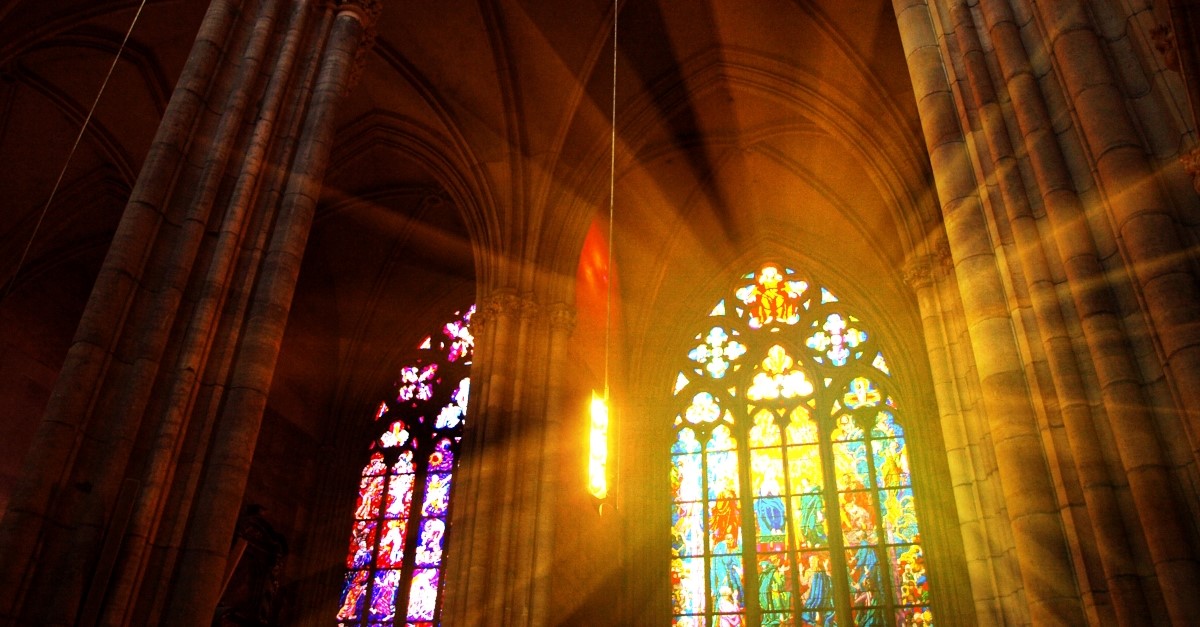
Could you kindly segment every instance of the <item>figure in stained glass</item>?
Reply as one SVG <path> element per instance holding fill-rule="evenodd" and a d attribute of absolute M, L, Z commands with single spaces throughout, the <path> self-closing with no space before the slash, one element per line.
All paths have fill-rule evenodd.
<path fill-rule="evenodd" d="M 690 404 L 674 419 L 676 438 L 671 451 L 670 486 L 672 498 L 671 569 L 673 624 L 711 627 L 755 621 L 773 627 L 932 624 L 932 618 L 904 430 L 899 425 L 899 405 L 874 378 L 889 384 L 894 374 L 887 364 L 868 325 L 824 287 L 810 288 L 792 269 L 770 263 L 744 277 L 754 281 L 735 288 L 728 308 L 723 298 L 695 337 L 672 392 Z"/>
<path fill-rule="evenodd" d="M 413 627 L 434 627 L 439 615 L 438 585 L 446 543 L 446 523 L 452 480 L 470 390 L 466 367 L 471 363 L 474 341 L 468 327 L 474 307 L 419 343 L 416 362 L 401 368 L 394 399 L 383 402 L 371 417 L 376 421 L 388 415 L 387 427 L 372 444 L 373 453 L 362 474 L 347 564 L 352 570 L 347 575 L 338 616 L 341 627 L 392 627 L 393 621 Z M 450 398 L 443 407 L 429 407 L 434 398 Z M 421 504 L 420 513 L 413 510 L 414 501 Z"/>
<path fill-rule="evenodd" d="M 716 594 L 723 595 L 727 589 L 731 594 L 731 598 L 740 608 L 743 597 L 743 591 L 742 580 L 743 574 L 741 557 L 738 553 L 738 545 L 732 535 L 728 534 L 720 541 L 713 545 L 712 549 L 714 556 L 711 561 L 710 589 Z"/>
<path fill-rule="evenodd" d="M 798 317 L 797 311 L 800 303 L 800 295 L 804 288 L 803 283 L 787 280 L 777 267 L 767 265 L 757 274 L 756 283 L 747 289 L 739 290 L 738 295 L 742 302 L 750 306 L 752 314 L 751 327 L 759 327 L 776 322 L 794 325 Z"/>
<path fill-rule="evenodd" d="M 826 546 L 827 536 L 824 508 L 824 496 L 815 486 L 793 498 L 798 514 L 798 531 L 801 539 L 800 543 L 802 547 L 815 548 Z"/>
<path fill-rule="evenodd" d="M 338 620 L 350 620 L 360 617 L 369 574 L 366 570 L 350 571 L 346 576 L 346 581 L 342 597 L 342 604 L 337 615 Z"/>
<path fill-rule="evenodd" d="M 765 612 L 787 610 L 791 609 L 791 583 L 790 579 L 791 569 L 786 556 L 776 553 L 763 556 L 759 563 L 759 606 Z"/>
<path fill-rule="evenodd" d="M 828 559 L 821 554 L 808 554 L 801 578 L 801 593 L 803 600 L 803 607 L 811 609 L 820 609 L 832 606 L 832 599 L 833 583 L 828 564 Z"/>
<path fill-rule="evenodd" d="M 847 551 L 847 562 L 851 592 L 851 604 L 857 606 L 868 606 L 876 604 L 879 591 L 879 562 L 876 548 L 871 546 L 863 546 L 857 549 Z"/>

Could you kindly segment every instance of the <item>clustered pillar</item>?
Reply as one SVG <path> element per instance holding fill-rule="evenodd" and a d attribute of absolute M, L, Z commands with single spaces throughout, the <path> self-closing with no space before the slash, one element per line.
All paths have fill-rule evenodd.
<path fill-rule="evenodd" d="M 1196 415 L 1200 392 L 1195 371 L 1200 302 L 1192 255 L 1163 176 L 1142 141 L 1092 15 L 1079 0 L 1059 2 L 894 0 L 944 222 L 932 228 L 926 251 L 915 251 L 907 271 L 921 309 L 979 618 L 983 623 L 1084 624 L 1187 624 L 1200 614 L 1200 574 L 1191 502 L 1198 455 Z M 1012 555 L 993 550 L 1005 531 L 979 521 L 987 513 L 987 459 L 992 456 L 1003 493 L 1004 525 L 1011 529 Z M 1029 609 L 1025 619 L 1001 589 L 1005 570 L 1016 568 L 1022 592 Z M 964 315 L 974 374 L 954 352 L 952 324 Z M 944 236 L 954 268 L 939 271 L 933 242 Z M 977 409 L 962 401 L 976 385 L 983 400 Z M 1179 455 L 1168 439 L 1188 441 L 1191 454 Z M 977 410 L 989 436 L 969 428 Z M 939 297 L 938 285 L 950 287 L 950 298 Z M 1158 362 L 1146 363 L 1147 342 Z M 1050 60 L 1040 72 L 1032 59 Z"/>
<path fill-rule="evenodd" d="M 355 79 L 380 8 L 378 0 L 214 0 L 205 18 L 104 263 L 0 529 L 0 621 L 48 625 L 140 624 L 209 625 L 221 593 L 228 554 L 279 348 L 330 147 L 333 112 Z"/>
<path fill-rule="evenodd" d="M 502 624 L 507 625 L 553 624 L 553 601 L 550 597 L 557 490 L 562 474 L 561 453 L 565 396 L 562 377 L 574 315 L 572 307 L 561 303 L 542 307 L 532 299 L 502 288 L 482 300 L 471 323 L 476 340 L 471 406 L 473 411 L 463 438 L 464 450 L 457 471 L 451 524 L 454 529 L 454 547 L 447 559 L 443 622 L 448 625 Z M 548 394 L 527 394 L 526 390 L 548 390 Z"/>

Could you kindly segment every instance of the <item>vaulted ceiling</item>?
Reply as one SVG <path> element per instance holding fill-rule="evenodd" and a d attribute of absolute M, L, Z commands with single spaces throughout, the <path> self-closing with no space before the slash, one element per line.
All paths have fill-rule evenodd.
<path fill-rule="evenodd" d="M 601 0 L 387 0 L 365 74 L 339 112 L 335 145 L 271 402 L 309 436 L 321 438 L 320 416 L 334 405 L 354 405 L 379 394 L 403 349 L 425 331 L 419 323 L 473 299 L 476 285 L 550 295 L 574 277 L 584 236 L 593 220 L 607 212 L 613 95 L 613 5 Z M 615 254 L 631 341 L 647 351 L 669 342 L 654 331 L 663 319 L 686 315 L 711 289 L 713 275 L 772 254 L 793 253 L 820 270 L 832 286 L 873 292 L 878 308 L 898 310 L 901 330 L 917 332 L 916 317 L 897 270 L 935 220 L 928 165 L 905 60 L 890 3 L 834 0 L 627 0 L 621 3 L 616 67 Z M 68 152 L 137 8 L 134 0 L 17 0 L 0 5 L 0 185 L 5 194 L 0 219 L 0 347 L 21 355 L 24 383 L 0 383 L 0 397 L 15 398 L 31 414 L 44 399 L 207 4 L 201 0 L 149 0 L 36 236 L 30 239 Z"/>

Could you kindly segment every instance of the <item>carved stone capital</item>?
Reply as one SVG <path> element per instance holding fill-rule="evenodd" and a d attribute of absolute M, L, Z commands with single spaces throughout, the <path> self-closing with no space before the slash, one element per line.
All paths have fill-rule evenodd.
<path fill-rule="evenodd" d="M 948 242 L 943 239 L 936 243 L 932 256 L 939 268 L 946 271 L 952 270 L 954 266 L 954 260 Z"/>
<path fill-rule="evenodd" d="M 528 298 L 521 298 L 519 306 L 519 314 L 523 323 L 529 323 L 537 317 L 541 311 L 541 307 L 532 299 Z"/>
<path fill-rule="evenodd" d="M 501 291 L 492 294 L 484 299 L 479 309 L 486 319 L 494 320 L 502 316 L 510 316 L 519 315 L 524 301 L 517 294 L 506 291 Z"/>
<path fill-rule="evenodd" d="M 1168 69 L 1178 72 L 1180 71 L 1180 62 L 1174 34 L 1170 25 L 1166 24 L 1160 24 L 1150 29 L 1150 35 L 1156 49 L 1162 57 L 1164 66 Z"/>
<path fill-rule="evenodd" d="M 350 92 L 359 82 L 364 72 L 368 57 L 375 44 L 377 32 L 376 26 L 383 7 L 381 0 L 337 0 L 337 7 L 338 15 L 348 15 L 358 20 L 362 26 L 363 32 L 358 46 L 355 50 L 354 54 L 343 90 L 343 96 Z"/>
<path fill-rule="evenodd" d="M 557 303 L 550 306 L 548 310 L 548 319 L 552 330 L 568 333 L 573 329 L 576 323 L 576 313 L 574 307 L 565 303 Z"/>
<path fill-rule="evenodd" d="M 1188 174 L 1192 177 L 1193 187 L 1197 194 L 1200 194 L 1200 146 L 1181 155 L 1180 160 Z"/>
<path fill-rule="evenodd" d="M 911 258 L 903 267 L 903 278 L 906 284 L 916 290 L 920 290 L 932 286 L 934 279 L 934 269 L 939 264 L 935 255 L 921 255 Z"/>
<path fill-rule="evenodd" d="M 376 23 L 382 12 L 383 6 L 382 0 L 337 0 L 337 6 L 339 14 L 349 14 L 354 16 L 363 24 L 364 28 L 373 31 Z"/>

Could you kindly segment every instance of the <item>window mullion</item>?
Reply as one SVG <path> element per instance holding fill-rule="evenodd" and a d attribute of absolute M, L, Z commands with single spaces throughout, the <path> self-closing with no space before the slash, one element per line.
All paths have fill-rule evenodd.
<path fill-rule="evenodd" d="M 896 620 L 893 599 L 893 584 L 891 575 L 892 567 L 888 554 L 887 536 L 883 514 L 884 491 L 885 487 L 878 484 L 879 475 L 875 465 L 874 432 L 874 420 L 867 420 L 868 427 L 864 428 L 864 439 L 869 476 L 870 481 L 874 495 L 874 514 L 876 522 L 876 533 L 879 574 L 882 581 L 881 600 L 878 605 L 880 609 L 885 615 L 884 621 L 890 627 L 894 626 Z"/>
<path fill-rule="evenodd" d="M 739 492 L 740 496 L 743 574 L 743 607 L 749 624 L 761 624 L 761 611 L 758 600 L 757 554 L 756 537 L 756 516 L 750 460 L 751 456 L 749 439 L 751 423 L 745 403 L 735 403 L 734 414 L 738 446 L 739 466 Z M 742 386 L 738 386 L 741 393 Z"/>
<path fill-rule="evenodd" d="M 833 587 L 835 611 L 840 625 L 853 625 L 848 577 L 848 567 L 845 554 L 845 546 L 842 534 L 842 514 L 832 450 L 832 409 L 835 395 L 821 385 L 816 392 L 816 419 L 818 426 L 820 454 L 824 477 L 824 496 L 826 507 L 827 534 L 830 553 L 831 574 L 833 578 Z"/>
<path fill-rule="evenodd" d="M 399 588 L 394 599 L 396 611 L 395 616 L 396 623 L 407 624 L 408 616 L 409 597 L 411 592 L 413 572 L 415 568 L 415 554 L 419 545 L 420 509 L 425 500 L 428 471 L 428 461 L 432 440 L 422 429 L 416 437 L 418 445 L 413 448 L 414 460 L 413 486 L 405 524 L 405 541 Z"/>

